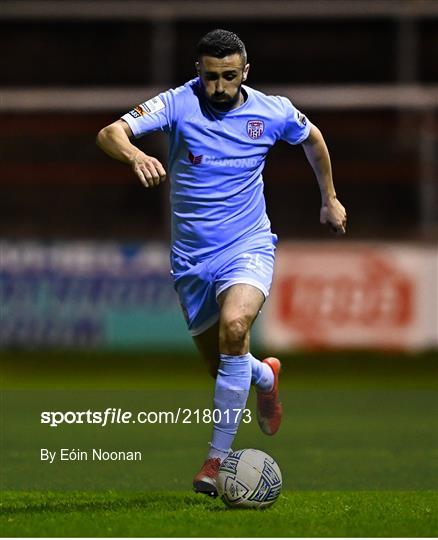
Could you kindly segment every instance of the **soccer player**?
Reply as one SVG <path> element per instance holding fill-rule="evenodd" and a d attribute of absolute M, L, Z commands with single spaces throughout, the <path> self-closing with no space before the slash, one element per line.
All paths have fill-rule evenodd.
<path fill-rule="evenodd" d="M 235 33 L 219 29 L 208 33 L 198 42 L 196 68 L 198 76 L 178 88 L 169 90 L 141 104 L 98 133 L 97 144 L 110 156 L 129 165 L 146 188 L 157 186 L 166 179 L 166 170 L 157 159 L 140 151 L 130 140 L 160 129 L 169 135 L 168 163 L 172 220 L 171 272 L 189 330 L 212 375 L 215 379 L 214 408 L 221 413 L 214 425 L 207 459 L 193 481 L 195 491 L 216 496 L 216 478 L 220 464 L 230 451 L 242 414 L 233 411 L 245 409 L 251 383 L 257 392 L 257 418 L 262 432 L 274 435 L 280 426 L 282 409 L 278 394 L 279 360 L 271 357 L 261 361 L 250 354 L 250 333 L 251 327 L 269 293 L 272 277 L 277 236 L 272 233 L 265 206 L 262 174 L 267 153 L 278 139 L 294 145 L 301 144 L 319 183 L 322 199 L 320 220 L 342 235 L 346 231 L 346 211 L 337 199 L 333 183 L 329 154 L 321 132 L 285 97 L 266 95 L 244 84 L 250 69 L 244 44 Z"/>

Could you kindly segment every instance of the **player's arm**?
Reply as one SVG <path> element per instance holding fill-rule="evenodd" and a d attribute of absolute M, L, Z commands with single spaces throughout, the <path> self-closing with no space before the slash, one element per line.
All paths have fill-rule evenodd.
<path fill-rule="evenodd" d="M 106 153 L 113 158 L 130 165 L 133 171 L 143 184 L 147 187 L 157 186 L 166 179 L 166 173 L 161 163 L 155 158 L 147 155 L 131 143 L 130 139 L 133 135 L 128 123 L 121 119 L 115 122 L 105 127 L 99 131 L 96 141 L 97 145 Z"/>
<path fill-rule="evenodd" d="M 346 230 L 346 211 L 342 204 L 337 200 L 333 182 L 331 165 L 329 153 L 323 137 L 320 130 L 316 126 L 312 125 L 307 139 L 302 144 L 306 156 L 314 171 L 317 178 L 321 193 L 322 201 L 320 219 L 322 224 L 327 224 L 336 232 L 340 234 L 345 234 Z"/>

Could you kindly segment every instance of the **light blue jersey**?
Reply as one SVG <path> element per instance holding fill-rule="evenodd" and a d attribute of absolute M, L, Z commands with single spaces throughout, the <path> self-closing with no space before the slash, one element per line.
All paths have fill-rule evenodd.
<path fill-rule="evenodd" d="M 266 95 L 247 86 L 242 87 L 246 100 L 239 108 L 225 112 L 216 110 L 206 101 L 199 77 L 178 88 L 162 93 L 138 106 L 122 117 L 127 122 L 136 138 L 160 129 L 169 134 L 168 174 L 170 178 L 172 219 L 172 251 L 177 255 L 187 257 L 195 261 L 201 261 L 246 238 L 270 235 L 270 223 L 266 213 L 262 173 L 268 151 L 280 139 L 292 144 L 300 144 L 308 137 L 311 124 L 285 97 Z"/>

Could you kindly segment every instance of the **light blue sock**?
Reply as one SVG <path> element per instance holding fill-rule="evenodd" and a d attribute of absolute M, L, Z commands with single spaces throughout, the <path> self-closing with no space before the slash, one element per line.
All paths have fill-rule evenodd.
<path fill-rule="evenodd" d="M 240 356 L 221 355 L 215 387 L 214 400 L 214 409 L 220 411 L 215 413 L 217 422 L 214 422 L 212 440 L 210 444 L 211 449 L 207 457 L 219 457 L 223 460 L 231 449 L 232 444 L 237 432 L 238 427 L 242 416 L 242 412 L 236 414 L 235 408 L 241 411 L 245 408 L 251 383 L 251 374 L 250 353 Z"/>
<path fill-rule="evenodd" d="M 274 382 L 274 374 L 271 368 L 266 364 L 255 358 L 254 356 L 250 355 L 251 371 L 251 384 L 255 385 L 257 389 L 263 392 L 267 392 L 271 390 L 273 386 Z"/>

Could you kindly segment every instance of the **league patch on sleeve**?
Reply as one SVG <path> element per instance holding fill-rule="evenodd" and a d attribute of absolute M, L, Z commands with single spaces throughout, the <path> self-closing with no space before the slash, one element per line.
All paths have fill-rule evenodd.
<path fill-rule="evenodd" d="M 165 104 L 162 99 L 158 96 L 155 97 L 141 104 L 140 107 L 146 112 L 152 114 L 160 111 L 161 110 L 165 108 Z"/>
<path fill-rule="evenodd" d="M 134 118 L 138 118 L 143 115 L 147 113 L 146 112 L 143 108 L 142 105 L 138 105 L 128 113 Z"/>

